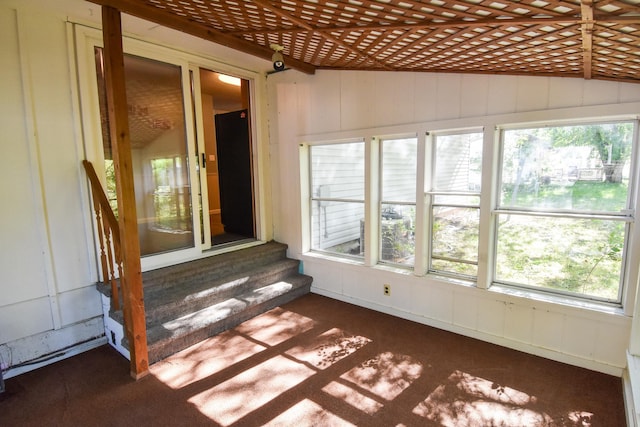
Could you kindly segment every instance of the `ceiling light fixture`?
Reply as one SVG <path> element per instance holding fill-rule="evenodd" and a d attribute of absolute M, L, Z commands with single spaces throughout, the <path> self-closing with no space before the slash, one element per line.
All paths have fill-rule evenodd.
<path fill-rule="evenodd" d="M 239 78 L 223 74 L 218 74 L 218 79 L 224 83 L 236 86 L 241 86 L 241 79 Z"/>

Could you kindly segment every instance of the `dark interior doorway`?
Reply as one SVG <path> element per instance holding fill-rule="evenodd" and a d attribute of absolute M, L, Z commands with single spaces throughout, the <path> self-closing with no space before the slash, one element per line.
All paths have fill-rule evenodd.
<path fill-rule="evenodd" d="M 221 218 L 225 233 L 251 238 L 255 237 L 253 207 L 252 169 L 249 130 L 249 115 L 247 109 L 233 112 L 215 115 L 215 120 L 221 212 Z"/>
<path fill-rule="evenodd" d="M 252 153 L 249 89 L 249 81 L 200 68 L 201 95 L 204 126 L 206 168 L 207 194 L 201 196 L 208 198 L 209 212 L 203 219 L 209 221 L 212 246 L 224 245 L 256 238 Z"/>

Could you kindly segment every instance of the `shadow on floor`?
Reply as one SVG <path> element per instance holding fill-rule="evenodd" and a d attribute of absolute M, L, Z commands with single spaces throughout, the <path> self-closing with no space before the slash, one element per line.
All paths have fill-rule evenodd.
<path fill-rule="evenodd" d="M 589 371 L 482 342 L 315 295 L 308 295 L 246 322 L 233 329 L 203 342 L 152 366 L 150 375 L 135 383 L 128 375 L 128 361 L 106 346 L 6 381 L 8 397 L 0 403 L 1 425 L 54 425 L 65 426 L 90 425 L 135 426 L 149 425 L 292 426 L 625 426 L 621 379 Z"/>

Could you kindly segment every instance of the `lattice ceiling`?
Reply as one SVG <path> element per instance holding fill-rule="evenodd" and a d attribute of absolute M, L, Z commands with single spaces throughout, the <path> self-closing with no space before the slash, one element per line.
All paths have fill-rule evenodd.
<path fill-rule="evenodd" d="M 578 77 L 640 82 L 640 0 L 525 0 L 515 1 L 491 0 L 231 0 L 90 0 L 95 3 L 112 6 L 124 12 L 267 59 L 271 58 L 270 44 L 282 45 L 286 66 L 310 73 L 318 69 L 336 69 L 517 74 Z"/>

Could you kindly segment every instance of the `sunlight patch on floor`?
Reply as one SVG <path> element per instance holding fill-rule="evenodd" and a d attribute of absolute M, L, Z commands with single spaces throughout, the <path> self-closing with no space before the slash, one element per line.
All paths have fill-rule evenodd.
<path fill-rule="evenodd" d="M 151 366 L 150 370 L 153 375 L 168 386 L 174 389 L 178 389 L 215 374 L 262 351 L 266 348 L 241 336 L 234 335 L 234 331 L 227 331 L 197 344 Z"/>
<path fill-rule="evenodd" d="M 281 394 L 301 383 L 316 372 L 312 369 L 279 355 L 251 368 L 228 380 L 198 394 L 189 399 L 201 412 L 216 422 L 226 426 L 231 424 L 264 405 L 268 403 Z"/>
<path fill-rule="evenodd" d="M 188 402 L 213 422 L 222 426 L 269 421 L 266 426 L 331 425 L 347 426 L 363 417 L 375 417 L 397 410 L 397 401 L 408 388 L 424 393 L 409 405 L 414 409 L 402 408 L 410 425 L 418 419 L 443 426 L 483 427 L 490 425 L 545 426 L 554 425 L 586 427 L 592 424 L 594 414 L 579 410 L 548 414 L 537 397 L 495 381 L 456 370 L 442 383 L 433 385 L 434 379 L 421 379 L 427 368 L 422 361 L 400 352 L 387 351 L 376 354 L 369 345 L 374 341 L 364 336 L 355 335 L 339 328 L 323 329 L 312 319 L 294 312 L 277 308 L 241 324 L 235 329 L 219 334 L 152 366 L 151 370 L 155 377 L 173 389 L 186 389 L 189 394 Z M 303 392 L 308 387 L 317 387 L 324 394 L 320 400 L 308 399 Z"/>
<path fill-rule="evenodd" d="M 550 425 L 553 420 L 549 415 L 536 411 L 535 406 L 537 401 L 536 397 L 503 385 L 456 370 L 448 379 L 446 383 L 439 386 L 422 402 L 414 408 L 413 413 L 444 426 L 478 426 L 497 425 L 542 426 Z"/>
<path fill-rule="evenodd" d="M 370 339 L 360 336 L 356 336 L 346 333 L 338 328 L 333 328 L 316 337 L 306 345 L 298 346 L 288 350 L 285 354 L 308 363 L 318 369 L 324 369 L 355 352 L 372 341 Z"/>
<path fill-rule="evenodd" d="M 369 415 L 373 415 L 383 407 L 384 405 L 370 397 L 366 396 L 350 387 L 335 381 L 332 381 L 321 390 L 333 397 L 340 400 Z"/>
<path fill-rule="evenodd" d="M 385 352 L 378 355 L 343 374 L 340 378 L 347 381 L 388 401 L 392 401 L 404 390 L 412 384 L 415 380 L 419 378 L 423 371 L 423 365 L 409 356 L 389 352 Z"/>
<path fill-rule="evenodd" d="M 308 399 L 305 399 L 300 402 L 283 413 L 265 425 L 270 427 L 281 426 L 336 426 L 345 427 L 354 426 L 354 424 L 350 423 L 334 414 L 325 408 Z"/>
<path fill-rule="evenodd" d="M 314 320 L 290 311 L 283 310 L 282 308 L 277 308 L 245 322 L 238 326 L 235 330 L 267 345 L 273 346 L 292 338 L 312 328 L 315 324 Z"/>

